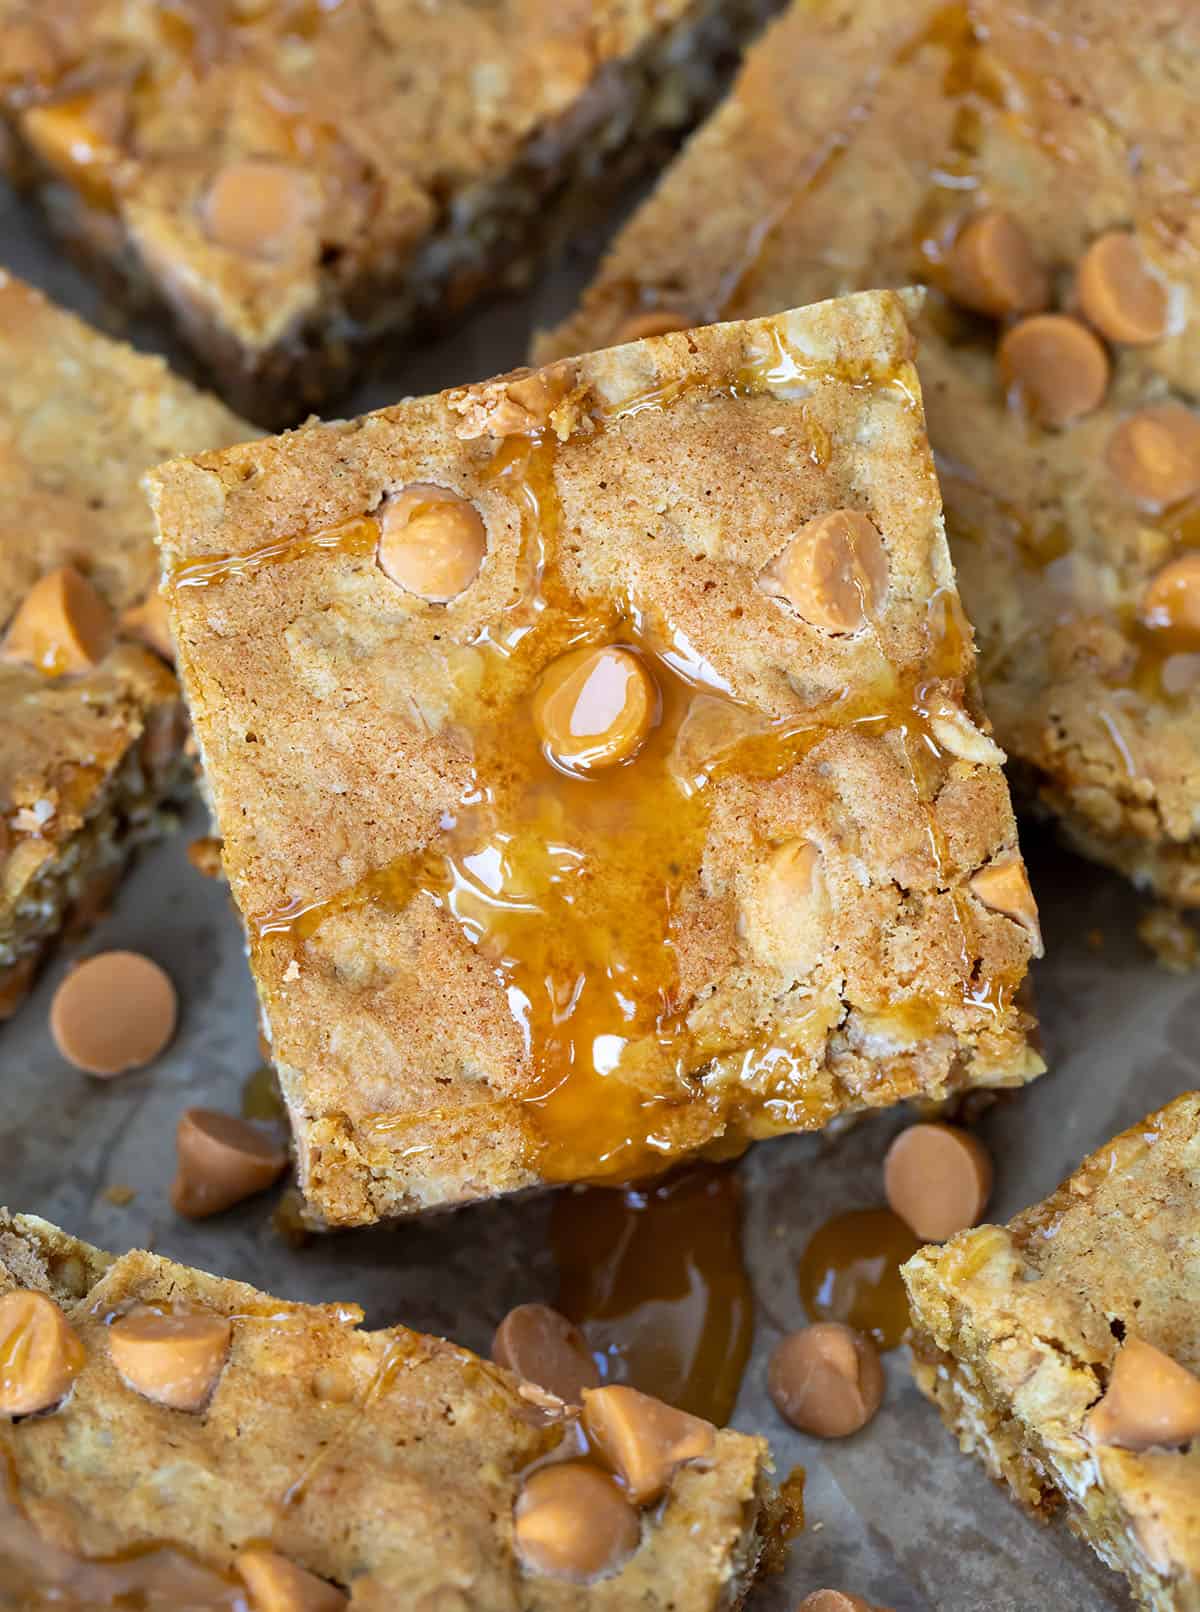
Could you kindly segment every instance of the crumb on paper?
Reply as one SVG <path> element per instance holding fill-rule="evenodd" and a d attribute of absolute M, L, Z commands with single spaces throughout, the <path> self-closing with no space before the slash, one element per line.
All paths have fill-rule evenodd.
<path fill-rule="evenodd" d="M 124 1207 L 131 1203 L 137 1196 L 136 1189 L 126 1184 L 114 1183 L 106 1187 L 101 1195 L 106 1201 L 118 1207 Z"/>
<path fill-rule="evenodd" d="M 1170 906 L 1156 905 L 1147 909 L 1137 923 L 1138 936 L 1154 955 L 1160 967 L 1174 973 L 1187 974 L 1200 966 L 1200 934 L 1182 913 Z"/>

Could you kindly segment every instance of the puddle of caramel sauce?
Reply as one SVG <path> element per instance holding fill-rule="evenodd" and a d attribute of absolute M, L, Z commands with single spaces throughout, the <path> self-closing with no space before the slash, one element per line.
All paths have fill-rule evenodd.
<path fill-rule="evenodd" d="M 731 1168 L 702 1165 L 685 1168 L 660 1183 L 630 1189 L 580 1188 L 558 1194 L 552 1209 L 550 1236 L 558 1271 L 557 1308 L 583 1329 L 604 1383 L 627 1383 L 724 1427 L 732 1414 L 752 1342 L 754 1306 L 752 1288 L 743 1262 L 740 1183 Z"/>
<path fill-rule="evenodd" d="M 697 882 L 709 826 L 712 785 L 726 775 L 777 778 L 836 727 L 853 724 L 871 733 L 899 732 L 935 837 L 931 800 L 943 763 L 925 708 L 931 679 L 963 680 L 970 668 L 971 640 L 952 593 L 941 592 L 931 601 L 920 677 L 902 678 L 880 654 L 880 686 L 844 691 L 822 707 L 778 719 L 738 702 L 725 680 L 670 627 L 631 598 L 576 596 L 560 571 L 555 438 L 548 433 L 502 439 L 487 474 L 522 510 L 517 595 L 472 642 L 482 662 L 482 686 L 455 719 L 472 755 L 472 781 L 430 844 L 323 900 L 298 895 L 246 919 L 253 954 L 278 946 L 297 953 L 331 916 L 368 905 L 399 913 L 417 898 L 429 900 L 451 915 L 498 976 L 523 1039 L 528 1077 L 521 1096 L 536 1137 L 536 1167 L 546 1180 L 632 1181 L 656 1173 L 681 1152 L 827 1121 L 830 1112 L 804 1092 L 813 1050 L 768 1031 L 751 1046 L 698 1037 L 687 1025 L 691 1002 L 680 988 L 674 934 L 677 911 Z M 635 758 L 587 777 L 566 772 L 544 751 L 530 711 L 541 673 L 560 656 L 583 645 L 620 645 L 642 659 L 658 690 L 655 721 Z M 369 516 L 324 532 L 299 535 L 239 556 L 206 555 L 180 566 L 168 581 L 175 587 L 214 587 L 326 551 L 369 554 L 378 528 Z M 791 388 L 799 404 L 818 377 L 777 331 L 730 389 L 736 395 Z M 1012 982 L 974 982 L 970 912 L 958 911 L 963 940 L 962 1000 L 995 1015 L 1007 1006 Z M 844 379 L 851 385 L 894 388 L 917 407 L 907 368 L 886 375 L 868 366 Z M 721 1095 L 703 1085 L 702 1072 L 717 1058 L 742 1059 L 741 1075 Z M 696 756 L 685 742 L 715 711 L 723 737 Z M 681 391 L 663 399 L 653 389 L 613 411 L 672 407 Z M 937 1029 L 945 1003 L 910 1004 L 927 1030 Z M 830 447 L 814 427 L 810 451 L 824 457 Z"/>
<path fill-rule="evenodd" d="M 898 1268 L 922 1246 L 907 1226 L 887 1208 L 850 1211 L 832 1218 L 814 1232 L 798 1264 L 798 1283 L 801 1300 L 810 1321 L 840 1321 L 871 1337 L 883 1351 L 898 1347 L 909 1324 L 909 1307 Z"/>

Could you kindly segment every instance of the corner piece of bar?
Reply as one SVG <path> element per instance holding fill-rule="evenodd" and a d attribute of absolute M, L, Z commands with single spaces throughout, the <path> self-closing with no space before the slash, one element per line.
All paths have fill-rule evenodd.
<path fill-rule="evenodd" d="M 924 425 L 905 294 L 868 293 L 759 321 L 673 334 L 161 469 L 150 477 L 181 664 L 274 1057 L 297 1136 L 300 1181 L 314 1218 L 347 1225 L 555 1182 L 636 1179 L 693 1156 L 910 1098 L 941 1101 L 970 1088 L 1016 1085 L 1041 1072 L 1020 990 L 1040 940 L 1000 760 L 978 698 L 971 633 L 959 606 Z"/>
<path fill-rule="evenodd" d="M 1154 1612 L 1191 1612 L 1200 1599 L 1200 1093 L 1188 1093 L 1099 1148 L 1056 1192 L 1003 1227 L 984 1225 L 920 1252 L 902 1268 L 913 1312 L 913 1367 L 916 1380 L 967 1453 L 974 1453 L 1032 1514 L 1044 1519 L 1065 1506 L 1066 1519 L 1109 1566 L 1126 1575 L 1140 1604 Z"/>
<path fill-rule="evenodd" d="M 769 1482 L 766 1440 L 712 1427 L 663 1470 L 652 1506 L 618 1485 L 621 1467 L 577 1410 L 449 1342 L 398 1326 L 366 1332 L 357 1304 L 297 1305 L 138 1250 L 113 1259 L 36 1218 L 0 1212 L 0 1338 L 6 1367 L 0 1381 L 0 1607 L 20 1609 L 53 1605 L 203 1607 L 215 1612 L 263 1612 L 276 1607 L 433 1609 L 494 1605 L 497 1586 L 504 1586 L 504 1604 L 613 1612 L 736 1612 L 778 1536 L 783 1516 Z M 593 1536 L 602 1522 L 614 1522 L 615 1546 L 600 1560 Z M 547 1521 L 530 1516 L 547 1489 L 553 1504 Z"/>

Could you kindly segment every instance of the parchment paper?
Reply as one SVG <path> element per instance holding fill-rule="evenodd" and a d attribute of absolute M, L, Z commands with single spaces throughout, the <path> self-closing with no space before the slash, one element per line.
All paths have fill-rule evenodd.
<path fill-rule="evenodd" d="M 433 1220 L 318 1239 L 300 1250 L 286 1246 L 272 1226 L 272 1194 L 199 1225 L 175 1217 L 167 1202 L 176 1118 L 188 1103 L 239 1110 L 243 1080 L 258 1064 L 253 1001 L 239 929 L 224 887 L 197 874 L 184 857 L 187 840 L 209 830 L 198 806 L 178 836 L 144 855 L 108 917 L 81 942 L 61 950 L 22 1012 L 0 1031 L 0 1203 L 39 1214 L 112 1251 L 141 1246 L 301 1301 L 357 1300 L 374 1326 L 400 1321 L 486 1352 L 496 1321 L 515 1303 L 554 1296 L 555 1274 L 546 1243 L 547 1200 L 485 1205 Z M 881 1202 L 880 1160 L 898 1120 L 884 1114 L 835 1139 L 789 1138 L 760 1146 L 744 1160 L 746 1255 L 758 1299 L 756 1338 L 733 1424 L 769 1436 L 780 1477 L 798 1463 L 807 1468 L 807 1530 L 795 1541 L 789 1570 L 752 1597 L 752 1612 L 783 1612 L 817 1586 L 844 1587 L 898 1612 L 1016 1612 L 1132 1606 L 1124 1586 L 1064 1530 L 1029 1521 L 956 1446 L 909 1380 L 903 1350 L 888 1356 L 888 1395 L 876 1422 L 852 1440 L 823 1444 L 787 1430 L 765 1395 L 766 1360 L 780 1332 L 804 1323 L 794 1267 L 812 1229 L 834 1212 Z M 997 1159 L 998 1183 L 989 1218 L 1003 1219 L 1045 1194 L 1095 1146 L 1170 1097 L 1200 1084 L 1200 975 L 1177 977 L 1159 967 L 1134 936 L 1141 901 L 1124 883 L 1061 850 L 1048 829 L 1027 823 L 1024 842 L 1041 908 L 1048 955 L 1035 971 L 1050 1075 L 991 1109 L 981 1127 Z M 46 1025 L 50 998 L 72 957 L 113 946 L 145 950 L 169 970 L 181 993 L 182 1021 L 174 1045 L 151 1070 L 104 1082 L 78 1074 L 57 1056 Z M 549 324 L 569 307 L 605 235 L 600 225 L 532 293 L 486 310 L 351 400 L 345 413 L 499 372 L 523 361 L 532 322 Z M 156 336 L 115 325 L 97 295 L 0 186 L 0 262 L 111 330 L 153 347 Z M 113 1183 L 133 1186 L 137 1196 L 123 1208 L 102 1196 Z"/>

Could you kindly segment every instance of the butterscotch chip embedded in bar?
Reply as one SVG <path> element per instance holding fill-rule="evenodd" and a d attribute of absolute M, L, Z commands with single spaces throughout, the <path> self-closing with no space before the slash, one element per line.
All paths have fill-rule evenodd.
<path fill-rule="evenodd" d="M 162 808 L 185 798 L 192 774 L 180 754 L 185 731 L 180 691 L 168 664 L 170 644 L 155 638 L 153 618 L 159 567 L 150 512 L 138 482 L 145 469 L 175 454 L 233 443 L 253 433 L 218 404 L 171 375 L 163 363 L 103 337 L 0 269 L 0 455 L 5 493 L 0 505 L 0 843 L 4 850 L 0 905 L 0 1020 L 17 1010 L 57 936 L 97 909 L 90 892 L 114 888 L 128 858 L 172 821 Z M 7 63 L 13 26 L 13 8 L 0 6 L 0 64 Z M 0 65 L 0 105 L 6 92 Z"/>
<path fill-rule="evenodd" d="M 396 1325 L 369 1332 L 355 1303 L 296 1304 L 137 1250 L 115 1259 L 37 1219 L 0 1212 L 0 1389 L 9 1392 L 12 1316 L 32 1306 L 77 1340 L 79 1362 L 52 1403 L 0 1403 L 0 1449 L 12 1481 L 4 1515 L 0 1599 L 16 1593 L 21 1608 L 57 1604 L 65 1586 L 87 1606 L 166 1605 L 164 1594 L 194 1608 L 245 1606 L 252 1612 L 338 1612 L 350 1601 L 401 1612 L 453 1612 L 495 1604 L 497 1585 L 514 1606 L 550 1606 L 567 1594 L 574 1612 L 725 1612 L 743 1602 L 757 1576 L 775 1519 L 766 1440 L 721 1429 L 704 1457 L 676 1467 L 657 1503 L 638 1509 L 585 1439 L 577 1409 L 531 1393 L 519 1378 L 451 1342 Z"/>
<path fill-rule="evenodd" d="M 94 1075 L 109 1077 L 153 1063 L 173 1038 L 177 1016 L 177 996 L 170 978 L 157 964 L 135 952 L 116 951 L 95 955 L 71 970 L 56 990 L 51 1006 L 50 1028 L 59 1052 L 76 1067 Z"/>
<path fill-rule="evenodd" d="M 288 1155 L 260 1126 L 216 1110 L 189 1107 L 181 1116 L 176 1131 L 177 1172 L 169 1194 L 175 1211 L 193 1220 L 216 1214 L 271 1186 L 287 1167 Z"/>
<path fill-rule="evenodd" d="M 543 1304 L 531 1303 L 515 1307 L 501 1322 L 493 1339 L 492 1358 L 499 1365 L 570 1405 L 582 1405 L 584 1390 L 599 1387 L 600 1379 L 596 1364 L 581 1330 L 555 1310 Z"/>
<path fill-rule="evenodd" d="M 930 1123 L 913 1125 L 901 1132 L 889 1146 L 884 1165 L 885 1188 L 889 1205 L 922 1241 L 942 1241 L 978 1223 L 985 1211 L 993 1180 L 992 1160 L 983 1144 L 971 1133 L 953 1125 Z"/>
<path fill-rule="evenodd" d="M 715 1146 L 733 1152 L 757 1137 L 822 1127 L 841 1113 L 973 1087 L 1019 1084 L 1041 1070 L 1017 991 L 1040 942 L 1035 926 L 969 894 L 970 879 L 994 865 L 1018 885 L 1022 865 L 1001 762 L 976 693 L 971 629 L 961 620 L 923 425 L 907 296 L 867 293 L 757 322 L 700 328 L 410 401 L 349 425 L 315 426 L 232 454 L 167 465 L 150 478 L 162 531 L 166 595 L 270 1045 L 295 1132 L 298 1183 L 314 1220 L 345 1226 L 553 1182 L 642 1179 Z M 379 526 L 406 496 L 412 525 L 453 509 L 479 538 L 455 586 L 398 588 L 376 557 Z"/>
<path fill-rule="evenodd" d="M 228 1318 L 204 1310 L 140 1307 L 114 1320 L 108 1330 L 109 1350 L 115 1368 L 133 1388 L 155 1402 L 180 1411 L 198 1411 L 207 1403 L 224 1368 L 229 1350 L 231 1330 Z"/>
<path fill-rule="evenodd" d="M 873 1341 L 840 1322 L 819 1322 L 783 1337 L 771 1356 L 768 1379 L 771 1396 L 778 1410 L 795 1428 L 822 1438 L 844 1438 L 862 1430 L 874 1417 L 883 1399 L 885 1376 Z"/>
<path fill-rule="evenodd" d="M 86 1361 L 84 1348 L 58 1304 L 48 1295 L 35 1291 L 13 1290 L 0 1297 L 0 1416 L 17 1417 L 47 1410 L 62 1401 Z"/>
<path fill-rule="evenodd" d="M 1065 1505 L 1072 1527 L 1131 1582 L 1140 1605 L 1183 1608 L 1200 1595 L 1200 1539 L 1195 1524 L 1200 1441 L 1200 1093 L 1188 1093 L 1098 1149 L 1059 1189 L 1003 1227 L 985 1226 L 963 1232 L 941 1247 L 925 1247 L 902 1268 L 912 1307 L 913 1373 L 965 1451 L 971 1451 L 1039 1518 Z"/>
<path fill-rule="evenodd" d="M 1197 547 L 1190 428 L 1200 397 L 1200 259 L 1192 226 L 1200 196 L 1189 131 L 1200 99 L 1200 54 L 1191 35 L 1194 7 L 1167 0 L 1132 6 L 1106 0 L 978 0 L 948 7 L 942 0 L 794 0 L 748 51 L 734 88 L 627 221 L 573 313 L 532 345 L 543 364 L 628 339 L 627 322 L 657 308 L 685 310 L 692 325 L 755 319 L 862 287 L 928 285 L 916 354 L 958 585 L 978 642 L 984 701 L 1015 781 L 1062 825 L 1070 845 L 1176 906 L 1200 909 L 1200 707 L 1190 666 L 1168 623 L 1147 624 L 1139 604 L 1156 571 Z M 795 431 L 798 453 L 821 455 L 820 437 Z M 908 585 L 888 547 L 892 589 Z M 797 393 L 807 384 L 802 362 L 789 369 Z"/>
<path fill-rule="evenodd" d="M 608 1473 L 588 1463 L 574 1460 L 540 1468 L 527 1479 L 514 1508 L 513 1529 L 518 1554 L 529 1571 L 585 1583 L 613 1574 L 632 1555 L 639 1541 L 641 1525 L 637 1510 Z"/>
<path fill-rule="evenodd" d="M 382 570 L 402 588 L 430 602 L 447 603 L 465 591 L 476 578 L 486 553 L 486 532 L 480 516 L 470 503 L 450 490 L 436 485 L 413 483 L 385 501 L 378 515 L 381 533 L 377 559 Z"/>
<path fill-rule="evenodd" d="M 625 1491 L 637 1505 L 648 1505 L 660 1498 L 678 1466 L 708 1457 L 714 1447 L 715 1429 L 710 1423 L 630 1387 L 618 1385 L 585 1391 L 583 1422 L 588 1438 L 620 1480 Z"/>

